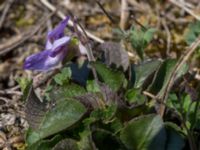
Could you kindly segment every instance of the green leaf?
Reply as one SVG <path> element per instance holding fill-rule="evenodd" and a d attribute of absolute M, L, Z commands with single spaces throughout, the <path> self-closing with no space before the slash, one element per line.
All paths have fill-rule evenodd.
<path fill-rule="evenodd" d="M 127 124 L 122 130 L 120 136 L 121 139 L 128 149 L 133 150 L 131 149 L 138 150 L 164 150 L 166 138 L 165 128 L 164 127 L 163 122 L 160 116 L 156 115 L 149 115 L 147 116 L 140 117 L 132 120 L 127 123 Z"/>
<path fill-rule="evenodd" d="M 143 104 L 145 101 L 145 97 L 142 95 L 140 90 L 138 89 L 136 89 L 132 88 L 134 89 L 129 89 L 125 94 L 126 101 L 128 101 L 130 103 L 139 104 Z"/>
<path fill-rule="evenodd" d="M 86 88 L 88 92 L 94 92 L 92 93 L 101 92 L 100 88 L 96 81 L 94 80 L 89 80 L 88 79 Z"/>
<path fill-rule="evenodd" d="M 199 103 L 196 104 L 197 110 L 198 111 L 194 113 L 191 119 L 192 124 L 191 122 L 192 126 L 191 128 L 194 129 L 195 128 L 199 130 L 200 128 L 200 108 Z"/>
<path fill-rule="evenodd" d="M 61 73 L 59 73 L 54 76 L 54 80 L 57 84 L 62 85 L 64 85 L 66 82 L 67 84 L 72 75 L 71 69 L 69 67 L 67 68 L 63 68 L 61 71 Z"/>
<path fill-rule="evenodd" d="M 123 124 L 119 118 L 116 117 L 111 120 L 113 121 L 109 121 L 109 131 L 110 131 L 115 134 L 118 134 L 121 130 L 123 128 Z"/>
<path fill-rule="evenodd" d="M 165 123 L 165 126 L 167 135 L 167 139 L 165 147 L 165 150 L 182 150 L 184 148 L 185 142 L 183 136 L 181 134 L 181 130 L 176 124 L 172 123 Z"/>
<path fill-rule="evenodd" d="M 148 91 L 153 94 L 157 94 L 160 97 L 162 97 L 172 74 L 175 66 L 177 62 L 177 60 L 173 59 L 168 59 L 166 60 L 165 60 L 159 68 L 154 77 L 153 82 L 150 86 L 149 85 Z M 176 76 L 175 80 L 176 79 L 180 77 L 185 74 L 188 68 L 187 64 L 184 64 L 176 75 Z"/>
<path fill-rule="evenodd" d="M 131 32 L 130 39 L 131 37 L 131 44 L 134 49 L 135 49 L 139 57 L 143 60 L 144 56 L 144 50 L 148 45 L 151 40 L 152 40 L 153 36 L 153 35 L 156 30 L 152 28 L 145 30 L 147 29 L 139 29 L 132 27 Z"/>
<path fill-rule="evenodd" d="M 20 87 L 22 92 L 23 92 L 22 100 L 26 100 L 29 93 L 29 90 L 32 85 L 32 80 L 30 80 L 27 78 L 17 78 L 16 80 L 18 83 Z"/>
<path fill-rule="evenodd" d="M 81 138 L 79 142 L 77 143 L 79 148 L 79 150 L 94 150 L 94 144 L 92 140 L 91 139 L 91 131 L 88 129 L 84 130 L 84 131 L 80 133 L 80 138 Z"/>
<path fill-rule="evenodd" d="M 178 99 L 177 95 L 174 93 L 170 93 L 168 97 L 167 104 L 168 107 L 174 109 L 176 113 L 180 116 L 181 116 L 181 113 L 179 111 L 181 110 L 180 107 L 181 109 L 180 102 Z"/>
<path fill-rule="evenodd" d="M 26 139 L 27 139 L 27 143 L 30 145 L 44 138 L 59 132 L 70 127 L 74 124 L 79 121 L 81 117 L 85 114 L 86 110 L 86 108 L 79 102 L 71 98 L 68 98 L 62 101 L 58 101 L 58 102 L 54 107 L 49 110 L 43 118 L 42 122 L 40 124 L 39 128 L 34 130 L 30 130 L 30 132 L 28 132 Z"/>
<path fill-rule="evenodd" d="M 190 95 L 186 94 L 182 94 L 181 97 L 183 98 L 181 98 L 180 107 L 179 111 L 185 119 L 187 121 L 189 121 L 189 125 L 190 123 L 193 127 L 195 123 L 195 121 L 197 116 L 196 116 L 198 112 L 198 108 L 196 113 L 196 111 L 195 110 L 197 109 L 195 109 L 197 104 L 197 101 L 192 101 Z"/>
<path fill-rule="evenodd" d="M 192 101 L 190 95 L 189 95 L 185 93 L 181 93 L 179 100 L 178 97 L 174 94 L 170 94 L 167 102 L 168 107 L 170 107 L 174 109 L 175 110 L 177 111 L 175 112 L 179 114 L 177 115 L 184 117 L 185 120 L 189 122 L 187 123 L 190 124 L 192 129 L 195 125 L 196 127 L 196 121 L 197 123 L 199 119 L 200 121 L 199 113 L 200 115 L 200 112 L 198 108 L 197 109 L 197 112 L 196 109 L 197 106 L 198 107 L 198 102 L 196 101 Z"/>
<path fill-rule="evenodd" d="M 123 105 L 125 106 L 119 108 L 117 112 L 117 117 L 124 122 L 126 122 L 132 119 L 133 118 L 138 116 L 142 114 L 147 114 L 149 111 L 150 113 L 149 108 L 147 105 L 142 104 L 140 105 L 133 105 L 130 107 L 131 106 L 127 106 Z"/>
<path fill-rule="evenodd" d="M 153 36 L 156 31 L 156 29 L 154 28 L 150 28 L 144 33 L 144 37 L 143 37 L 145 42 L 148 44 L 153 38 Z"/>
<path fill-rule="evenodd" d="M 49 150 L 59 142 L 62 138 L 62 136 L 58 135 L 57 135 L 51 139 L 43 140 L 41 140 L 39 141 L 27 148 L 27 150 Z"/>
<path fill-rule="evenodd" d="M 161 61 L 159 60 L 153 60 L 151 61 L 145 62 L 141 64 L 137 65 L 134 67 L 135 75 L 135 82 L 134 87 L 136 88 L 140 88 L 149 75 L 150 75 L 158 69 L 159 65 L 160 67 Z"/>
<path fill-rule="evenodd" d="M 195 41 L 200 34 L 200 21 L 196 21 L 196 22 L 190 24 L 188 28 L 189 29 L 186 33 L 185 35 L 185 39 L 188 45 L 189 45 Z"/>
<path fill-rule="evenodd" d="M 16 80 L 18 83 L 22 91 L 23 92 L 24 92 L 26 88 L 31 82 L 31 80 L 27 78 L 17 78 Z"/>
<path fill-rule="evenodd" d="M 108 122 L 113 119 L 114 116 L 117 110 L 117 106 L 115 105 L 111 105 L 102 109 L 97 109 L 92 112 L 90 116 L 98 120 L 99 119 L 103 120 L 103 122 Z"/>
<path fill-rule="evenodd" d="M 52 85 L 48 85 L 45 90 L 44 97 L 45 100 L 50 101 L 51 101 L 50 94 L 48 93 L 51 93 L 53 89 L 53 86 Z"/>
<path fill-rule="evenodd" d="M 122 86 L 125 80 L 125 77 L 123 73 L 117 70 L 113 70 L 113 69 L 107 67 L 106 65 L 99 62 L 94 62 L 96 63 L 92 63 L 92 64 L 95 68 L 98 74 L 104 83 L 105 82 L 112 90 L 116 91 L 119 90 Z"/>
<path fill-rule="evenodd" d="M 57 88 L 55 88 L 51 91 L 50 96 L 53 99 L 60 100 L 70 97 L 80 96 L 85 94 L 86 92 L 86 90 L 82 87 L 77 84 L 71 83 L 72 84 L 68 84 Z"/>
<path fill-rule="evenodd" d="M 194 106 L 193 109 L 190 109 L 190 107 L 192 103 L 191 99 L 189 95 L 185 95 L 183 98 L 182 103 L 182 108 L 184 112 L 186 112 L 190 110 L 190 111 L 194 111 Z M 181 103 L 181 102 L 180 101 L 180 103 Z"/>

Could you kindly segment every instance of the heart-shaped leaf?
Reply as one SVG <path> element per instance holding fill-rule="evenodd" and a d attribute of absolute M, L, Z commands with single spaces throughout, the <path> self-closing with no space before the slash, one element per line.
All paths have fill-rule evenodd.
<path fill-rule="evenodd" d="M 62 136 L 58 135 L 57 135 L 51 139 L 43 140 L 41 140 L 37 142 L 36 143 L 31 145 L 31 146 L 26 149 L 29 150 L 49 150 L 59 142 L 62 138 Z"/>
<path fill-rule="evenodd" d="M 184 139 L 180 132 L 181 129 L 175 124 L 171 123 L 165 123 L 166 130 L 167 136 L 166 146 L 164 147 L 166 147 L 165 150 L 181 150 L 183 149 L 185 144 Z"/>
<path fill-rule="evenodd" d="M 200 21 L 196 21 L 196 22 L 190 24 L 187 31 L 185 35 L 185 39 L 188 45 L 192 44 L 192 42 L 194 42 L 200 34 Z"/>
<path fill-rule="evenodd" d="M 140 117 L 136 119 L 134 119 L 128 122 L 126 126 L 122 129 L 120 136 L 121 139 L 128 149 L 141 150 L 164 150 L 166 137 L 165 129 L 161 117 L 157 115 L 147 115 L 149 116 Z"/>
<path fill-rule="evenodd" d="M 149 87 L 148 89 L 150 90 L 148 90 L 150 93 L 157 94 L 159 98 L 160 97 L 162 96 L 167 86 L 174 69 L 175 66 L 177 62 L 177 60 L 173 59 L 169 59 L 165 60 L 159 68 L 155 75 L 152 83 Z M 187 64 L 184 64 L 176 75 L 176 79 L 180 77 L 185 74 L 188 68 Z"/>
<path fill-rule="evenodd" d="M 161 61 L 159 60 L 150 60 L 152 61 L 148 61 L 135 66 L 134 65 L 134 70 L 133 74 L 135 71 L 135 82 L 134 87 L 136 88 L 140 88 L 149 75 L 150 75 L 158 69 L 159 65 L 160 67 Z"/>
<path fill-rule="evenodd" d="M 67 98 L 64 100 L 60 101 L 59 100 L 55 106 L 45 113 L 45 116 L 43 116 L 42 120 L 40 123 L 38 128 L 33 130 L 31 128 L 27 135 L 26 140 L 27 138 L 27 143 L 30 145 L 36 142 L 41 139 L 45 138 L 49 136 L 59 132 L 70 127 L 80 120 L 82 116 L 86 113 L 86 109 L 83 104 L 82 104 L 76 100 L 75 100 L 71 98 Z"/>

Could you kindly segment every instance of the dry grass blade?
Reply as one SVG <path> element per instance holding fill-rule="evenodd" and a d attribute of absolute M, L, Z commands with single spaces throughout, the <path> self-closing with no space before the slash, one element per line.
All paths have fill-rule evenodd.
<path fill-rule="evenodd" d="M 167 40 L 167 46 L 166 55 L 169 56 L 170 54 L 171 40 L 171 35 L 170 31 L 168 27 L 165 19 L 162 19 L 161 22 L 162 23 L 164 28 L 166 32 Z"/>
<path fill-rule="evenodd" d="M 120 24 L 120 28 L 123 30 L 125 30 L 127 21 L 129 16 L 128 8 L 128 4 L 127 0 L 121 0 L 121 11 Z"/>
<path fill-rule="evenodd" d="M 161 102 L 165 102 L 167 99 L 171 88 L 173 84 L 176 77 L 177 73 L 184 64 L 194 52 L 196 49 L 200 44 L 200 36 L 199 36 L 196 41 L 193 42 L 190 46 L 183 54 L 178 61 L 170 77 L 170 79 L 165 89 L 163 96 L 160 98 L 159 99 L 163 101 Z M 164 105 L 161 105 L 159 112 L 159 113 L 162 117 L 164 115 L 165 107 Z"/>
<path fill-rule="evenodd" d="M 6 43 L 2 45 L 0 45 L 0 55 L 2 55 L 9 52 L 26 41 L 29 39 L 40 30 L 41 26 L 46 23 L 46 21 L 56 12 L 52 12 L 52 13 L 46 16 L 46 15 L 40 19 L 42 20 L 38 21 L 41 22 L 36 26 L 32 28 L 34 29 L 29 30 L 29 31 L 17 36 L 13 37 L 13 40 L 9 40 L 8 43 Z"/>
<path fill-rule="evenodd" d="M 1 28 L 2 27 L 7 14 L 9 10 L 9 9 L 14 1 L 15 0 L 8 0 L 8 2 L 7 0 L 2 14 L 0 20 L 0 30 Z"/>
<path fill-rule="evenodd" d="M 56 10 L 56 6 L 55 8 L 48 0 L 40 0 L 42 3 L 43 4 L 49 9 L 52 11 L 55 11 Z M 98 37 L 97 37 L 89 32 L 87 31 L 85 31 L 88 36 L 89 37 L 94 40 L 100 43 L 102 43 L 105 41 L 103 40 Z M 62 19 L 65 19 L 66 15 L 60 11 L 57 11 L 57 15 Z M 69 20 L 68 25 L 73 27 L 73 21 L 71 20 Z M 80 26 L 77 27 L 80 32 L 83 32 Z"/>
<path fill-rule="evenodd" d="M 103 5 L 98 1 L 100 0 L 96 0 L 96 2 L 101 9 L 111 22 L 114 23 L 116 22 L 109 14 L 104 8 Z"/>
<path fill-rule="evenodd" d="M 198 15 L 186 6 L 183 2 L 184 1 L 178 0 L 170 0 L 168 1 L 175 5 L 181 8 L 187 12 L 189 14 L 198 20 L 200 20 L 200 15 Z"/>

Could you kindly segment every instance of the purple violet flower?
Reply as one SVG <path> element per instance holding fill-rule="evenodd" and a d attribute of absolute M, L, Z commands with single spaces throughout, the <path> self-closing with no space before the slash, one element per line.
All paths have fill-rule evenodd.
<path fill-rule="evenodd" d="M 68 23 L 69 17 L 65 17 L 67 18 L 65 19 L 58 24 L 53 30 L 48 33 L 47 38 L 45 49 L 44 51 L 34 54 L 33 54 L 25 59 L 24 68 L 24 69 L 31 70 L 45 71 L 49 70 L 53 68 L 61 62 L 64 58 L 67 52 L 67 48 L 68 44 L 70 41 L 71 37 L 67 36 L 64 35 L 64 30 L 66 26 Z"/>

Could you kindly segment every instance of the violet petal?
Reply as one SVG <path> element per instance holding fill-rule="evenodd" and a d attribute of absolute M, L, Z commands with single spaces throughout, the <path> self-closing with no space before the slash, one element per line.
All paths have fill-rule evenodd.
<path fill-rule="evenodd" d="M 59 25 L 55 27 L 52 31 L 49 32 L 47 36 L 47 40 L 45 48 L 46 50 L 36 54 L 34 54 L 26 58 L 24 65 L 24 69 L 43 71 L 44 71 L 52 69 L 62 61 L 66 54 L 67 50 L 67 44 L 70 40 L 70 37 L 66 36 L 64 36 L 64 30 L 68 22 L 69 18 L 70 17 L 66 17 L 66 19 L 65 19 L 59 23 Z"/>
<path fill-rule="evenodd" d="M 53 57 L 54 57 L 63 50 L 63 46 L 66 48 L 65 44 L 66 46 L 68 42 L 69 44 L 71 37 L 66 36 L 64 37 L 59 39 L 55 41 L 54 41 L 51 51 L 50 56 Z"/>
<path fill-rule="evenodd" d="M 49 70 L 53 68 L 57 65 L 58 65 L 60 61 L 64 58 L 65 52 L 66 51 L 62 51 L 57 55 L 55 56 L 57 57 L 50 57 L 49 55 L 51 51 L 49 50 L 45 50 L 39 53 L 35 54 L 34 54 L 30 56 L 27 58 L 26 59 L 24 65 L 24 69 L 33 70 L 44 71 Z"/>
<path fill-rule="evenodd" d="M 78 46 L 79 46 L 80 53 L 83 55 L 87 55 L 87 49 L 80 41 Z"/>
<path fill-rule="evenodd" d="M 67 17 L 58 24 L 53 30 L 49 32 L 48 37 L 48 39 L 53 40 L 59 39 L 60 38 L 64 36 L 64 30 L 66 26 L 67 25 L 70 18 L 69 16 Z"/>
<path fill-rule="evenodd" d="M 45 46 L 45 49 L 48 50 L 52 49 L 53 45 L 49 39 L 48 39 Z"/>

